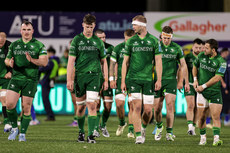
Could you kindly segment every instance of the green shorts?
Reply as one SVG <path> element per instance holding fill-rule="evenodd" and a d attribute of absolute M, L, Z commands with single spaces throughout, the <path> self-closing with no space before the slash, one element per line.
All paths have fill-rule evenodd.
<path fill-rule="evenodd" d="M 190 91 L 188 92 L 184 92 L 184 95 L 187 96 L 196 96 L 197 93 L 196 92 L 193 86 L 194 85 L 190 85 Z"/>
<path fill-rule="evenodd" d="M 100 73 L 89 73 L 85 74 L 79 74 L 75 76 L 74 87 L 75 85 L 75 93 L 76 97 L 81 97 L 86 94 L 86 91 L 94 91 L 99 92 L 101 88 L 101 83 L 102 85 L 101 80 L 99 74 Z"/>
<path fill-rule="evenodd" d="M 170 79 L 168 80 L 162 80 L 162 85 L 160 90 L 156 91 L 156 95 L 155 98 L 164 97 L 165 95 L 165 93 L 175 94 L 176 96 L 177 88 L 177 80 L 175 79 Z"/>
<path fill-rule="evenodd" d="M 153 95 L 155 94 L 153 86 L 153 81 L 148 81 L 138 80 L 128 79 L 126 85 L 128 92 L 129 93 L 142 93 L 144 95 Z"/>
<path fill-rule="evenodd" d="M 7 89 L 10 90 L 14 91 L 18 93 L 21 93 L 22 96 L 33 97 L 34 97 L 37 90 L 37 86 L 38 82 L 36 81 L 23 80 L 19 80 L 12 78 L 9 82 Z"/>
<path fill-rule="evenodd" d="M 113 96 L 113 92 L 111 87 L 110 89 L 110 82 L 108 82 L 108 89 L 106 90 L 102 90 L 101 93 L 103 95 L 100 95 L 104 97 L 105 96 L 112 97 Z M 101 77 L 100 79 L 101 81 L 101 89 L 104 82 L 104 78 Z"/>
<path fill-rule="evenodd" d="M 202 93 L 203 97 L 210 103 L 223 104 L 222 96 L 221 92 L 221 88 L 219 91 L 210 91 L 204 90 Z"/>
<path fill-rule="evenodd" d="M 0 78 L 0 89 L 7 89 L 10 79 Z"/>

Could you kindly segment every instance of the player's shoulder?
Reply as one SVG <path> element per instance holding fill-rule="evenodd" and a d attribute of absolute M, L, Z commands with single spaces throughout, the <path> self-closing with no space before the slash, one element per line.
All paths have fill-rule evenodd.
<path fill-rule="evenodd" d="M 147 33 L 149 39 L 151 39 L 157 42 L 158 42 L 158 38 L 153 35 L 149 33 Z"/>
<path fill-rule="evenodd" d="M 114 47 L 114 51 L 117 51 L 123 48 L 125 48 L 125 41 L 121 43 L 120 43 Z"/>
<path fill-rule="evenodd" d="M 31 42 L 36 44 L 40 47 L 44 46 L 44 44 L 40 41 L 34 38 L 32 38 Z"/>
<path fill-rule="evenodd" d="M 139 40 L 139 37 L 136 33 L 135 35 L 128 39 L 126 43 L 127 44 L 134 43 L 138 38 Z"/>
<path fill-rule="evenodd" d="M 104 44 L 105 48 L 109 48 L 113 49 L 115 47 L 113 45 L 106 42 L 104 42 Z"/>
<path fill-rule="evenodd" d="M 222 63 L 225 62 L 227 61 L 219 54 L 217 54 L 216 59 L 220 62 Z"/>
<path fill-rule="evenodd" d="M 178 49 L 181 49 L 181 46 L 177 43 L 172 41 L 170 45 L 172 47 L 174 47 Z"/>

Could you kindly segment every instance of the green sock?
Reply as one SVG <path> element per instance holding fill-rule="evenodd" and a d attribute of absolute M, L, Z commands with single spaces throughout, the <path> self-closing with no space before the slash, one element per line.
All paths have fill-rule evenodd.
<path fill-rule="evenodd" d="M 92 135 L 95 128 L 95 124 L 97 116 L 88 116 L 88 136 Z"/>
<path fill-rule="evenodd" d="M 196 123 L 193 123 L 193 126 L 196 127 Z"/>
<path fill-rule="evenodd" d="M 99 132 L 99 128 L 100 118 L 101 114 L 100 116 L 100 111 L 97 111 L 97 116 L 95 126 L 95 130 Z"/>
<path fill-rule="evenodd" d="M 172 133 L 173 129 L 174 128 L 168 128 L 167 126 L 166 131 L 168 133 Z"/>
<path fill-rule="evenodd" d="M 124 126 L 125 124 L 125 118 L 121 119 L 119 119 L 120 123 L 120 126 Z"/>
<path fill-rule="evenodd" d="M 200 129 L 200 135 L 202 135 L 206 134 L 206 128 L 202 128 L 204 129 Z"/>
<path fill-rule="evenodd" d="M 141 136 L 141 132 L 136 132 L 136 137 Z"/>
<path fill-rule="evenodd" d="M 193 124 L 193 121 L 189 120 L 188 119 L 187 124 Z"/>
<path fill-rule="evenodd" d="M 130 132 L 134 133 L 134 128 L 133 124 L 129 124 L 128 132 L 130 133 Z"/>
<path fill-rule="evenodd" d="M 220 135 L 220 128 L 218 127 L 214 127 L 212 128 L 213 132 L 213 135 Z"/>
<path fill-rule="evenodd" d="M 161 121 L 162 122 L 157 123 L 159 122 L 156 123 L 157 127 L 157 128 L 161 128 L 163 126 L 163 122 Z"/>
<path fill-rule="evenodd" d="M 85 133 L 84 128 L 85 119 L 85 115 L 80 117 L 79 115 L 77 118 L 79 129 L 80 134 L 81 133 Z"/>
<path fill-rule="evenodd" d="M 74 116 L 74 121 L 77 121 L 77 115 Z"/>
<path fill-rule="evenodd" d="M 146 124 L 145 126 L 142 122 L 142 127 L 145 128 L 148 126 Z"/>
<path fill-rule="evenodd" d="M 101 126 L 103 129 L 106 125 L 106 123 L 110 115 L 110 113 L 104 110 L 102 115 L 102 119 Z"/>
<path fill-rule="evenodd" d="M 7 112 L 8 118 L 12 126 L 12 128 L 14 128 L 18 127 L 17 122 L 18 115 L 16 109 L 17 108 L 15 108 L 11 110 L 7 110 Z"/>
<path fill-rule="evenodd" d="M 31 115 L 26 116 L 28 115 L 23 115 L 22 118 L 21 127 L 21 131 L 19 132 L 25 134 L 28 128 L 29 124 L 31 120 Z"/>

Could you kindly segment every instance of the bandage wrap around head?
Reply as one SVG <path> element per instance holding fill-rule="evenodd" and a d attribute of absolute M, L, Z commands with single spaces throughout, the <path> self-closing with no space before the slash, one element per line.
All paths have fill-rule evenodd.
<path fill-rule="evenodd" d="M 136 20 L 132 21 L 133 26 L 134 25 L 145 26 L 146 28 L 146 23 L 141 22 Z"/>
<path fill-rule="evenodd" d="M 167 37 L 172 38 L 173 36 L 173 34 L 162 32 L 162 37 Z"/>

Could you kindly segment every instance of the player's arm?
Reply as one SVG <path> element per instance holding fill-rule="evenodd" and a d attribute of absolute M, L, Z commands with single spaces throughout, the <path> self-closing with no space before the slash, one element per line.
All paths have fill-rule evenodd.
<path fill-rule="evenodd" d="M 71 91 L 72 93 L 73 89 L 73 82 L 74 80 L 73 75 L 74 71 L 73 71 L 74 69 L 74 65 L 76 58 L 75 56 L 70 56 L 68 57 L 67 72 L 67 89 Z"/>
<path fill-rule="evenodd" d="M 116 88 L 116 78 L 117 78 L 115 73 L 117 66 L 116 67 L 117 63 L 116 60 L 115 60 L 112 58 L 110 58 L 110 62 L 109 75 L 110 87 L 112 88 Z"/>
<path fill-rule="evenodd" d="M 38 59 L 33 58 L 28 54 L 30 53 L 26 52 L 26 57 L 28 61 L 38 66 L 43 66 L 43 67 L 47 65 L 48 63 L 48 56 L 46 55 L 40 55 Z"/>
<path fill-rule="evenodd" d="M 183 81 L 185 78 L 185 90 L 187 93 L 190 89 L 188 77 L 189 77 L 188 74 L 188 70 L 187 65 L 184 58 L 181 58 L 180 61 L 180 66 L 181 64 L 180 68 L 181 74 L 179 71 L 179 75 L 183 75 L 178 77 L 180 78 L 179 81 L 179 82 L 181 85 L 182 86 L 181 89 L 183 88 Z"/>
<path fill-rule="evenodd" d="M 126 86 L 125 82 L 127 71 L 127 70 L 129 63 L 129 59 L 130 57 L 126 55 L 124 55 L 124 57 L 122 65 L 122 74 L 121 83 L 121 87 L 122 91 L 126 91 Z"/>
<path fill-rule="evenodd" d="M 161 89 L 161 85 L 162 75 L 162 59 L 161 54 L 159 54 L 155 56 L 156 66 L 155 65 L 157 76 L 157 82 L 155 84 L 155 89 L 156 91 Z"/>
<path fill-rule="evenodd" d="M 108 67 L 106 58 L 102 58 L 104 59 L 101 59 L 101 63 L 103 70 L 104 78 L 104 82 L 103 86 L 104 88 L 102 89 L 107 90 L 108 88 Z"/>
<path fill-rule="evenodd" d="M 196 66 L 193 64 L 193 67 L 192 71 L 193 77 L 194 79 L 192 80 L 194 80 L 193 85 L 194 89 L 196 89 L 199 84 L 198 85 L 197 74 L 198 70 Z"/>

